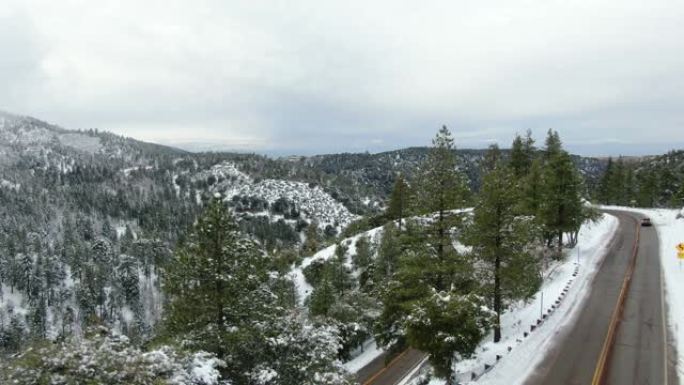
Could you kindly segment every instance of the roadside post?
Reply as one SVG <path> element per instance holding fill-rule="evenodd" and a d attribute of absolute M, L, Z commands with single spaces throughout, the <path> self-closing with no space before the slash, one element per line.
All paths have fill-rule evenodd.
<path fill-rule="evenodd" d="M 676 248 L 678 252 L 677 254 L 679 262 L 679 268 L 681 271 L 682 264 L 682 260 L 684 260 L 684 242 L 677 244 Z"/>

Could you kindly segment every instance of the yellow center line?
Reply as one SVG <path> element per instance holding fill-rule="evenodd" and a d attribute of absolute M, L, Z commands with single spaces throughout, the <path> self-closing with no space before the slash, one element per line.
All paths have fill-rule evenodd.
<path fill-rule="evenodd" d="M 362 385 L 369 385 L 374 381 L 387 370 L 392 366 L 401 358 L 408 353 L 409 349 L 406 349 L 400 354 L 396 357 L 387 365 L 375 374 Z"/>
<path fill-rule="evenodd" d="M 635 267 L 638 251 L 638 247 L 640 236 L 640 227 L 638 221 L 635 220 L 636 224 L 636 237 L 633 248 L 632 258 L 629 265 L 621 288 L 616 306 L 611 317 L 608 331 L 597 363 L 592 382 L 592 385 L 601 385 L 605 377 L 605 369 L 608 358 L 611 352 L 617 328 L 618 321 L 623 309 L 627 293 Z"/>

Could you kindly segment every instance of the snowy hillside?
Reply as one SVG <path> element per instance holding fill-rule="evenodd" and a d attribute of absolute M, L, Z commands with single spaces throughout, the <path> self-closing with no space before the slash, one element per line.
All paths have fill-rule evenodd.
<path fill-rule="evenodd" d="M 293 268 L 290 274 L 297 290 L 297 299 L 300 306 L 302 307 L 314 288 L 307 282 L 303 272 L 309 265 L 316 261 L 324 261 L 329 259 L 335 255 L 338 245 L 332 245 L 319 251 L 312 256 L 304 259 L 300 265 Z M 347 251 L 345 264 L 349 269 L 353 269 L 352 261 L 356 253 L 356 245 L 359 239 L 366 236 L 374 247 L 378 245 L 383 233 L 383 227 L 378 227 L 370 230 L 342 240 L 340 244 L 348 247 Z"/>
<path fill-rule="evenodd" d="M 328 226 L 332 226 L 338 232 L 358 217 L 352 213 L 343 205 L 318 186 L 312 186 L 306 183 L 293 181 L 272 179 L 255 180 L 247 174 L 242 172 L 231 162 L 222 162 L 205 171 L 201 172 L 194 176 L 194 180 L 207 180 L 211 178 L 216 183 L 209 187 L 211 191 L 223 193 L 227 201 L 235 197 L 253 197 L 266 201 L 270 206 L 282 198 L 293 204 L 295 210 L 302 213 L 310 221 L 317 220 L 319 228 L 324 229 Z"/>
<path fill-rule="evenodd" d="M 0 147 L 21 146 L 24 152 L 46 151 L 46 149 L 61 145 L 85 153 L 93 154 L 101 150 L 102 146 L 100 138 L 77 132 L 70 132 L 49 124 L 32 118 L 0 113 Z"/>
<path fill-rule="evenodd" d="M 66 171 L 70 171 L 75 162 L 89 159 L 96 155 L 103 158 L 116 159 L 132 166 L 144 164 L 145 154 L 181 154 L 185 152 L 166 147 L 137 141 L 108 133 L 95 130 L 79 131 L 69 130 L 29 117 L 8 114 L 0 111 L 0 165 L 12 164 L 21 160 L 25 161 L 29 160 L 45 168 L 52 166 Z"/>

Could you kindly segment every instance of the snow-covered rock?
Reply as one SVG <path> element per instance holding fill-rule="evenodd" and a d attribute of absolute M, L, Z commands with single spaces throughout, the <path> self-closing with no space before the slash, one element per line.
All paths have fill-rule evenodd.
<path fill-rule="evenodd" d="M 238 169 L 234 163 L 226 161 L 215 165 L 210 169 L 194 175 L 193 180 L 210 180 L 213 184 L 210 190 L 222 193 L 227 201 L 236 196 L 253 197 L 265 200 L 271 205 L 282 197 L 294 203 L 299 210 L 310 220 L 316 220 L 321 230 L 330 225 L 339 231 L 359 217 L 350 212 L 343 204 L 336 200 L 319 186 L 312 186 L 306 183 L 286 180 L 272 179 L 255 180 Z"/>

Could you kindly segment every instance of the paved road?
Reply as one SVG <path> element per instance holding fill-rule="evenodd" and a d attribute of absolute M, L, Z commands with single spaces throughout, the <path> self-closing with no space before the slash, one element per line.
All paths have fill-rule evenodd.
<path fill-rule="evenodd" d="M 387 365 L 385 365 L 386 355 L 384 354 L 378 357 L 363 368 L 357 374 L 357 379 L 360 385 L 396 385 L 400 381 L 420 363 L 425 358 L 425 354 L 415 349 L 410 349 L 396 357 Z"/>
<path fill-rule="evenodd" d="M 619 322 L 613 350 L 607 361 L 605 384 L 618 385 L 676 385 L 676 378 L 671 351 L 666 353 L 664 313 L 662 297 L 660 265 L 657 234 L 653 227 L 646 228 L 642 227 L 636 265 L 624 309 L 623 316 Z M 639 215 L 620 212 L 609 212 L 619 218 L 620 225 L 611 247 L 592 284 L 592 290 L 574 324 L 563 333 L 558 335 L 556 345 L 527 381 L 527 385 L 549 384 L 558 385 L 587 385 L 591 384 L 608 329 L 611 317 L 618 299 L 620 289 L 631 258 Z"/>

